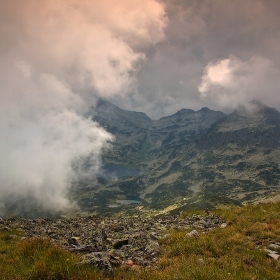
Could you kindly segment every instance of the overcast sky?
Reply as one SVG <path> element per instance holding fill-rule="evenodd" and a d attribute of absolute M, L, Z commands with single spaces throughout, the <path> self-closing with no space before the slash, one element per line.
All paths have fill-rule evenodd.
<path fill-rule="evenodd" d="M 111 100 L 128 109 L 144 111 L 152 118 L 156 118 L 173 113 L 183 107 L 194 109 L 199 109 L 204 106 L 230 113 L 234 107 L 251 99 L 259 99 L 279 109 L 280 99 L 280 19 L 279 15 L 280 7 L 280 2 L 276 0 L 210 0 L 161 0 L 168 21 L 164 30 L 165 38 L 145 51 L 148 60 L 141 69 L 137 77 L 138 86 L 136 91 L 119 100 L 115 97 Z"/>
<path fill-rule="evenodd" d="M 75 0 L 41 1 L 29 0 L 21 1 L 13 0 L 9 1 L 1 0 L 0 52 L 2 56 L 13 59 L 19 68 L 33 80 L 42 73 L 50 74 L 69 86 L 71 90 L 89 103 L 99 96 L 106 98 L 126 109 L 144 111 L 153 119 L 173 113 L 182 108 L 199 109 L 204 106 L 228 112 L 240 103 L 255 99 L 260 99 L 269 104 L 279 108 L 280 68 L 280 2 L 276 0 L 201 0 L 197 1 L 191 0 L 123 0 L 119 1 L 105 0 L 101 2 L 87 0 L 79 1 Z"/>
<path fill-rule="evenodd" d="M 280 0 L 127 0 L 0 0 L 0 168 L 0 199 L 13 194 L 34 196 L 45 206 L 68 205 L 65 195 L 70 183 L 77 176 L 72 167 L 73 163 L 90 154 L 92 165 L 91 175 L 99 171 L 101 152 L 109 146 L 108 141 L 114 139 L 107 132 L 84 117 L 89 108 L 95 104 L 97 97 L 106 98 L 122 108 L 147 113 L 153 120 L 174 113 L 182 108 L 199 110 L 204 106 L 229 113 L 237 106 L 256 99 L 280 109 L 280 16 Z M 87 176 L 81 169 L 79 175 Z"/>

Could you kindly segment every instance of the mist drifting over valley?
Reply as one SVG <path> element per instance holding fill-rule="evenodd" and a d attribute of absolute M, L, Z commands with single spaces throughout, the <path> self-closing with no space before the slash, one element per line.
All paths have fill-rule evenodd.
<path fill-rule="evenodd" d="M 136 75 L 146 58 L 145 54 L 136 48 L 151 46 L 164 39 L 163 30 L 167 22 L 163 6 L 155 1 L 148 1 L 144 4 L 140 1 L 105 1 L 92 3 L 92 1 L 35 1 L 29 0 L 24 2 L 12 1 L 5 3 L 1 2 L 0 31 L 1 40 L 0 47 L 0 127 L 1 134 L 0 145 L 0 200 L 24 197 L 35 198 L 39 205 L 47 209 L 59 210 L 69 206 L 69 202 L 66 197 L 67 190 L 73 180 L 84 172 L 79 162 L 86 158 L 90 161 L 91 169 L 86 171 L 93 180 L 101 164 L 100 159 L 103 150 L 109 148 L 108 141 L 112 141 L 113 137 L 96 123 L 85 117 L 89 108 L 94 106 L 97 97 L 109 97 L 115 95 L 124 95 L 135 86 Z M 73 164 L 77 167 L 73 171 Z"/>

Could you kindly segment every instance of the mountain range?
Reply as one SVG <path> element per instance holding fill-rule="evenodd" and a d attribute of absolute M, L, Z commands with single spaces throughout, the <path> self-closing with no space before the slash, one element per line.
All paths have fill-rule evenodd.
<path fill-rule="evenodd" d="M 201 208 L 211 207 L 218 204 L 239 204 L 257 200 L 279 190 L 280 178 L 280 112 L 257 101 L 252 101 L 249 106 L 241 106 L 228 115 L 222 112 L 211 110 L 205 107 L 198 111 L 183 109 L 172 115 L 164 117 L 158 120 L 152 120 L 144 113 L 123 110 L 108 101 L 101 99 L 90 113 L 91 117 L 115 137 L 110 150 L 105 152 L 103 158 L 103 166 L 97 181 L 88 179 L 76 184 L 72 191 L 73 198 L 78 199 L 79 206 L 88 211 L 99 209 L 104 213 L 117 210 L 109 207 L 118 207 L 114 202 L 118 199 L 133 199 L 141 202 L 143 207 L 132 207 L 134 209 L 165 210 L 170 211 L 196 207 Z"/>

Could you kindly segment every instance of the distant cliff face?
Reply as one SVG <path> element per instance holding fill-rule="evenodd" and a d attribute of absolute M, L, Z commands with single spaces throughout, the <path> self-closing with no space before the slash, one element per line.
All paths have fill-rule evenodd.
<path fill-rule="evenodd" d="M 91 205 L 101 200 L 103 205 L 116 197 L 129 195 L 138 197 L 156 207 L 163 207 L 169 204 L 183 200 L 190 204 L 195 202 L 199 204 L 203 200 L 209 203 L 238 203 L 259 198 L 280 187 L 280 114 L 276 109 L 268 107 L 256 101 L 252 102 L 249 108 L 241 107 L 228 115 L 221 112 L 203 108 L 196 112 L 185 108 L 172 115 L 156 120 L 151 120 L 146 114 L 123 110 L 105 100 L 100 100 L 94 110 L 93 119 L 115 136 L 112 149 L 104 154 L 103 159 L 104 163 L 135 168 L 142 172 L 129 177 L 122 177 L 112 181 L 101 180 L 97 188 L 90 188 L 91 182 L 86 182 L 88 187 L 79 190 L 78 197 L 83 197 L 83 206 L 87 206 L 87 199 L 84 194 L 90 190 L 92 194 Z"/>

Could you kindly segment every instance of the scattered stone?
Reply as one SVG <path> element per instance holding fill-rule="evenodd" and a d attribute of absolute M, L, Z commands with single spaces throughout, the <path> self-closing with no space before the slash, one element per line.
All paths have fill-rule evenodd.
<path fill-rule="evenodd" d="M 267 253 L 268 254 L 278 254 L 278 252 L 265 248 L 265 250 Z"/>
<path fill-rule="evenodd" d="M 124 231 L 125 228 L 122 226 L 118 226 L 112 229 L 112 230 L 116 232 L 119 232 Z"/>
<path fill-rule="evenodd" d="M 198 237 L 199 235 L 197 231 L 195 230 L 193 230 L 185 235 L 187 236 L 185 237 L 189 238 L 194 237 Z"/>
<path fill-rule="evenodd" d="M 223 223 L 220 225 L 220 229 L 221 227 L 222 229 L 227 227 L 227 223 Z"/>
<path fill-rule="evenodd" d="M 134 264 L 132 260 L 128 260 L 127 263 L 129 266 L 133 266 Z"/>
<path fill-rule="evenodd" d="M 159 252 L 159 243 L 155 241 L 150 241 L 145 248 L 145 253 L 146 251 L 147 255 L 154 256 L 158 254 Z"/>
<path fill-rule="evenodd" d="M 121 265 L 122 263 L 122 262 L 119 257 L 116 257 L 109 255 L 110 258 L 109 259 L 110 263 L 114 266 L 117 267 Z"/>
<path fill-rule="evenodd" d="M 4 227 L 0 227 L 0 231 L 9 231 L 11 229 L 9 227 L 3 226 Z"/>
<path fill-rule="evenodd" d="M 128 239 L 124 239 L 126 240 L 120 240 L 114 243 L 113 248 L 116 249 L 120 249 L 122 246 L 127 245 L 128 245 Z"/>
<path fill-rule="evenodd" d="M 279 254 L 274 253 L 271 253 L 267 254 L 268 257 L 275 260 L 279 260 L 280 256 Z"/>
<path fill-rule="evenodd" d="M 280 247 L 280 245 L 274 244 L 270 244 L 268 247 L 268 249 L 275 250 L 275 249 L 279 249 Z"/>
<path fill-rule="evenodd" d="M 24 236 L 21 240 L 32 238 L 46 238 L 51 240 L 59 246 L 69 251 L 81 254 L 81 263 L 94 265 L 104 270 L 105 274 L 109 273 L 114 267 L 121 266 L 136 269 L 140 266 L 150 267 L 154 266 L 157 261 L 157 257 L 160 251 L 159 239 L 167 238 L 166 230 L 176 228 L 182 230 L 191 228 L 199 229 L 202 233 L 221 226 L 225 221 L 218 216 L 210 215 L 194 215 L 184 218 L 172 215 L 173 216 L 162 216 L 149 218 L 137 217 L 110 217 L 106 218 L 96 216 L 80 217 L 69 219 L 53 220 L 49 218 L 33 219 L 4 219 L 0 220 L 0 228 L 14 228 L 23 232 Z M 198 237 L 198 232 L 194 230 L 189 233 L 185 236 Z"/>
<path fill-rule="evenodd" d="M 70 245 L 80 246 L 79 245 L 79 240 L 78 242 L 79 238 L 77 237 L 72 237 L 68 239 L 69 246 Z"/>
<path fill-rule="evenodd" d="M 103 252 L 96 252 L 89 254 L 85 255 L 82 257 L 83 259 L 81 263 L 83 264 L 96 265 L 99 269 L 104 270 L 105 274 L 109 274 L 112 270 L 112 266 L 109 260 L 109 258 L 107 254 Z"/>

